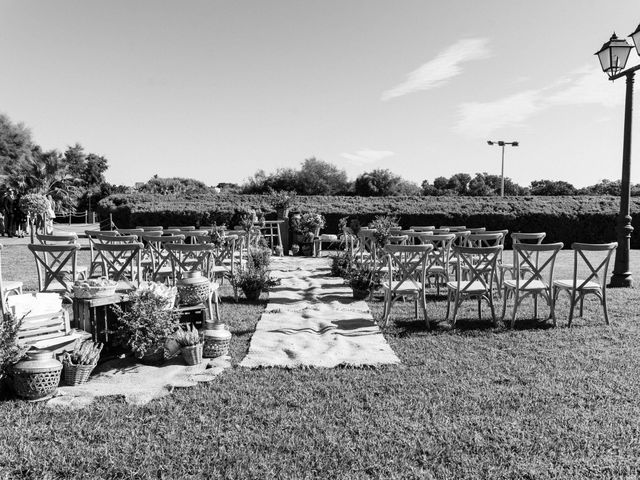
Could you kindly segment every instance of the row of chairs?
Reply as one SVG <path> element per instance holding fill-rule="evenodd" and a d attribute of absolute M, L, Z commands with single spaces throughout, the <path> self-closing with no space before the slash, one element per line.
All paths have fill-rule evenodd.
<path fill-rule="evenodd" d="M 553 280 L 556 254 L 564 247 L 562 243 L 542 244 L 545 233 L 513 233 L 513 262 L 503 262 L 504 234 L 498 239 L 498 232 L 471 233 L 461 230 L 455 233 L 467 232 L 462 236 L 456 237 L 452 234 L 433 234 L 429 232 L 419 244 L 410 244 L 406 241 L 392 242 L 384 247 L 384 302 L 383 325 L 388 323 L 393 301 L 411 294 L 416 300 L 416 317 L 418 313 L 418 301 L 423 306 L 424 318 L 429 326 L 429 321 L 426 315 L 426 289 L 435 277 L 438 295 L 440 283 L 446 285 L 448 300 L 446 319 L 449 319 L 453 306 L 452 324 L 455 325 L 459 307 L 466 298 L 475 298 L 478 302 L 478 313 L 481 318 L 481 302 L 486 301 L 489 305 L 493 322 L 497 323 L 494 300 L 494 294 L 503 297 L 502 319 L 506 316 L 507 300 L 512 298 L 511 327 L 515 322 L 518 308 L 526 297 L 533 297 L 535 318 L 537 318 L 538 301 L 541 297 L 549 307 L 550 317 L 556 325 L 555 307 L 559 294 L 563 291 L 568 292 L 570 299 L 569 326 L 573 319 L 575 309 L 579 303 L 582 316 L 584 297 L 589 294 L 597 296 L 603 308 L 605 322 L 609 323 L 606 301 L 605 283 L 610 260 L 616 248 L 617 243 L 597 244 L 574 243 L 574 270 L 572 279 Z M 464 241 L 453 243 L 464 236 Z M 582 269 L 585 275 L 578 277 Z"/>

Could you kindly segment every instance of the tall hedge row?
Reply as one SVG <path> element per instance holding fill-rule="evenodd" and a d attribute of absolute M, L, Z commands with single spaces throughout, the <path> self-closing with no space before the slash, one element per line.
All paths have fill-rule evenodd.
<path fill-rule="evenodd" d="M 346 216 L 359 219 L 363 226 L 378 215 L 389 214 L 398 216 L 403 227 L 415 225 L 465 225 L 469 227 L 485 226 L 489 229 L 507 229 L 513 232 L 547 231 L 547 241 L 563 241 L 567 247 L 574 241 L 595 242 L 615 241 L 615 225 L 620 199 L 610 196 L 532 197 L 337 197 L 310 196 L 297 198 L 297 209 L 304 211 L 316 211 L 324 214 L 327 220 L 326 232 L 337 232 L 339 219 Z M 268 197 L 261 195 L 199 195 L 183 196 L 143 194 L 111 195 L 99 203 L 99 213 L 103 219 L 111 214 L 115 224 L 121 228 L 143 225 L 190 225 L 229 224 L 235 209 L 239 206 L 265 210 L 268 218 L 275 218 L 275 213 L 269 204 Z M 640 197 L 634 197 L 631 204 L 631 211 L 635 232 L 632 236 L 632 248 L 640 248 Z"/>

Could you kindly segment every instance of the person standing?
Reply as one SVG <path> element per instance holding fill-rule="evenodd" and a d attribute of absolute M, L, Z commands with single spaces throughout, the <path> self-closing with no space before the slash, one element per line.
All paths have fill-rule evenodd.
<path fill-rule="evenodd" d="M 16 231 L 16 227 L 15 223 L 16 219 L 15 212 L 17 205 L 16 197 L 14 190 L 10 188 L 4 198 L 3 197 L 2 207 L 5 219 L 5 229 L 9 237 L 13 237 Z"/>
<path fill-rule="evenodd" d="M 47 209 L 46 216 L 44 224 L 45 233 L 49 235 L 53 233 L 53 220 L 55 217 L 54 203 L 53 199 L 51 195 L 47 195 Z"/>

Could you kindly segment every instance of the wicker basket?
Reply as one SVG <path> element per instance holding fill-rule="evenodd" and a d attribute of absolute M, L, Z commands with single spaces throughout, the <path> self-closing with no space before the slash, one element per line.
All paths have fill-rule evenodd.
<path fill-rule="evenodd" d="M 201 342 L 200 344 L 182 347 L 182 354 L 183 358 L 188 365 L 196 365 L 200 364 L 203 360 L 203 345 Z"/>
<path fill-rule="evenodd" d="M 111 296 L 115 294 L 117 288 L 117 284 L 106 286 L 94 286 L 84 287 L 76 285 L 73 286 L 74 296 L 76 298 L 95 298 L 106 297 Z"/>
<path fill-rule="evenodd" d="M 92 372 L 95 368 L 97 364 L 83 365 L 75 365 L 68 363 L 63 363 L 63 375 L 65 384 L 70 386 L 74 386 L 81 385 L 87 382 Z"/>

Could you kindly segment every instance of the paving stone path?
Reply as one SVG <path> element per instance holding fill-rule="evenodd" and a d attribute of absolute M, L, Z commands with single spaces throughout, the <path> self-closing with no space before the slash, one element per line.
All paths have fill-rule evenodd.
<path fill-rule="evenodd" d="M 401 363 L 388 344 L 374 320 L 365 301 L 353 301 L 350 287 L 344 286 L 342 278 L 330 277 L 330 258 L 281 257 L 272 259 L 273 276 L 281 279 L 281 286 L 271 289 L 266 309 L 257 325 L 247 356 L 239 363 L 243 367 L 281 367 L 292 368 L 303 367 L 370 366 Z"/>

